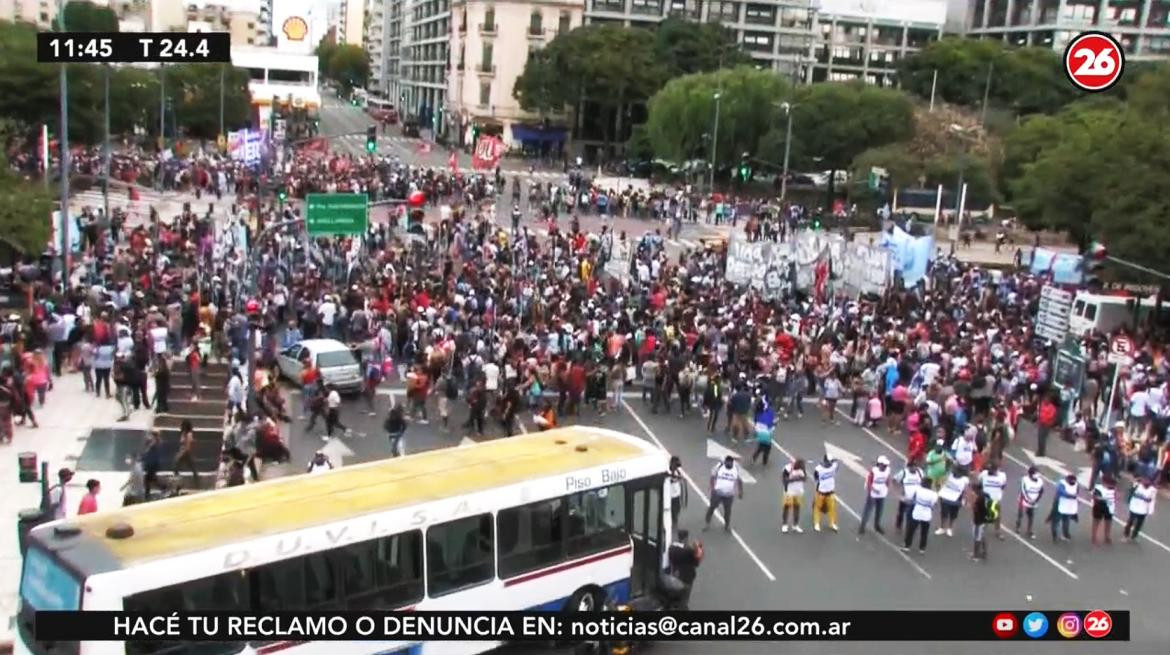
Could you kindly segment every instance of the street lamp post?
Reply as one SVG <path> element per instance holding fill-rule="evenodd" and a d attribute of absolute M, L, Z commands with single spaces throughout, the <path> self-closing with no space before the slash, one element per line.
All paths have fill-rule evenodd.
<path fill-rule="evenodd" d="M 780 199 L 782 203 L 786 198 L 789 171 L 790 151 L 790 147 L 792 136 L 793 112 L 795 105 L 786 102 L 781 105 L 786 114 L 786 127 L 785 146 L 782 167 L 782 174 Z"/>
<path fill-rule="evenodd" d="M 71 246 L 69 204 L 69 176 L 70 171 L 68 129 L 68 89 L 67 66 L 61 63 L 59 76 L 60 92 L 60 111 L 59 144 L 61 173 L 60 196 L 61 239 L 62 249 L 62 279 L 63 287 L 67 288 L 71 266 Z M 65 32 L 65 0 L 57 0 L 58 16 L 58 32 Z"/>
<path fill-rule="evenodd" d="M 106 221 L 110 220 L 109 191 L 110 181 L 111 155 L 110 132 L 110 79 L 111 73 L 110 64 L 105 64 L 104 69 L 104 104 L 105 108 L 104 117 L 103 174 L 103 209 Z"/>
<path fill-rule="evenodd" d="M 709 174 L 709 184 L 710 192 L 714 194 L 714 187 L 715 171 L 717 163 L 717 156 L 718 136 L 721 96 L 721 92 L 717 91 L 714 96 L 715 102 L 715 109 L 711 153 L 711 164 Z"/>

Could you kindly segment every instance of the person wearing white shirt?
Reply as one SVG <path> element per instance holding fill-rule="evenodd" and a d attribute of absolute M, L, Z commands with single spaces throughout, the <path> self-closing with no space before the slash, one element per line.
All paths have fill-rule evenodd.
<path fill-rule="evenodd" d="M 728 455 L 724 460 L 713 468 L 710 478 L 710 495 L 711 501 L 706 514 L 704 532 L 710 528 L 710 523 L 717 508 L 721 506 L 724 522 L 724 531 L 731 533 L 730 522 L 733 502 L 736 497 L 743 499 L 743 484 L 739 469 L 734 457 Z"/>
<path fill-rule="evenodd" d="M 959 512 L 960 507 L 964 504 L 964 493 L 967 489 L 970 479 L 965 475 L 956 471 L 950 471 L 943 485 L 938 492 L 938 497 L 941 503 L 940 527 L 935 532 L 936 536 L 944 533 L 949 537 L 953 536 L 953 526 Z"/>
<path fill-rule="evenodd" d="M 1002 503 L 1003 494 L 1006 488 L 1007 480 L 1007 474 L 999 468 L 997 462 L 990 462 L 978 476 L 979 486 L 987 497 L 999 507 Z M 1003 540 L 1000 516 L 1002 516 L 1002 512 L 996 512 L 994 523 L 996 531 L 996 538 Z"/>
<path fill-rule="evenodd" d="M 891 475 L 888 458 L 883 455 L 878 457 L 875 464 L 867 475 L 866 484 L 867 494 L 858 531 L 859 535 L 864 534 L 871 511 L 874 516 L 874 530 L 879 534 L 884 534 L 884 530 L 881 526 L 881 518 L 884 507 L 884 503 L 889 491 L 889 482 Z"/>
<path fill-rule="evenodd" d="M 933 490 L 932 481 L 928 478 L 924 478 L 922 484 L 914 489 L 910 496 L 912 507 L 910 511 L 902 550 L 908 551 L 915 535 L 915 531 L 919 533 L 919 553 L 925 553 L 926 546 L 934 507 L 939 501 L 939 493 Z"/>
<path fill-rule="evenodd" d="M 1136 542 L 1139 537 L 1146 518 L 1153 513 L 1157 490 L 1149 479 L 1142 479 L 1131 489 L 1128 504 L 1128 518 L 1123 533 L 1125 539 Z"/>
<path fill-rule="evenodd" d="M 803 533 L 803 529 L 799 525 L 799 516 L 804 494 L 804 489 L 806 473 L 804 460 L 798 458 L 786 465 L 782 474 L 783 496 L 781 532 L 786 533 L 791 529 L 798 533 Z M 791 526 L 788 522 L 791 509 Z"/>
<path fill-rule="evenodd" d="M 485 389 L 489 394 L 493 394 L 497 392 L 499 388 L 500 367 L 493 361 L 490 360 L 483 365 L 482 371 L 485 379 Z"/>
<path fill-rule="evenodd" d="M 956 467 L 960 467 L 964 473 L 969 471 L 973 462 L 977 446 L 975 438 L 975 434 L 973 430 L 967 430 L 960 438 L 955 441 L 953 448 L 953 459 Z"/>
<path fill-rule="evenodd" d="M 820 532 L 821 514 L 827 514 L 831 529 L 835 532 L 838 531 L 835 495 L 835 477 L 839 467 L 839 462 L 826 454 L 822 463 L 817 465 L 814 469 L 814 475 L 816 486 L 813 508 L 813 530 Z"/>
<path fill-rule="evenodd" d="M 1015 526 L 1015 530 L 1019 532 L 1023 518 L 1027 517 L 1027 534 L 1030 539 L 1035 539 L 1033 528 L 1035 510 L 1044 492 L 1044 480 L 1040 477 L 1036 466 L 1030 466 L 1027 475 L 1021 479 L 1019 500 Z"/>
<path fill-rule="evenodd" d="M 895 474 L 894 479 L 902 489 L 902 493 L 897 513 L 895 526 L 897 530 L 901 531 L 908 520 L 914 506 L 913 497 L 914 492 L 922 483 L 925 477 L 921 468 L 917 464 L 915 460 Z"/>
<path fill-rule="evenodd" d="M 1057 542 L 1062 539 L 1066 541 L 1071 540 L 1070 529 L 1070 522 L 1077 520 L 1079 484 L 1076 475 L 1072 473 L 1055 483 L 1056 495 L 1051 517 L 1052 541 Z"/>
<path fill-rule="evenodd" d="M 1148 392 L 1145 388 L 1139 387 L 1130 397 L 1129 401 L 1128 414 L 1129 420 L 1127 431 L 1131 437 L 1139 438 L 1143 437 L 1147 427 L 1149 397 Z"/>

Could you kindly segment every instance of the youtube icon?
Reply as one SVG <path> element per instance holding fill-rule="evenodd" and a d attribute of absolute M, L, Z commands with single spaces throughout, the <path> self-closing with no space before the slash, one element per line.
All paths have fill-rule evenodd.
<path fill-rule="evenodd" d="M 995 616 L 992 627 L 995 635 L 1001 639 L 1011 639 L 1016 635 L 1019 629 L 1019 623 L 1017 618 L 1014 614 L 1008 613 L 1000 613 Z"/>

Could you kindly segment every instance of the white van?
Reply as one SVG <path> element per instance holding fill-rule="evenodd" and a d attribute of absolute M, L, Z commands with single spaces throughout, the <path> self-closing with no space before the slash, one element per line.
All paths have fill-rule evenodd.
<path fill-rule="evenodd" d="M 1138 320 L 1147 313 L 1156 309 L 1156 296 L 1140 299 L 1141 308 L 1135 306 L 1139 301 L 1138 297 L 1097 294 L 1082 291 L 1077 293 L 1070 311 L 1069 332 L 1074 336 L 1079 337 L 1092 330 L 1107 334 L 1122 326 L 1133 324 L 1136 311 Z"/>

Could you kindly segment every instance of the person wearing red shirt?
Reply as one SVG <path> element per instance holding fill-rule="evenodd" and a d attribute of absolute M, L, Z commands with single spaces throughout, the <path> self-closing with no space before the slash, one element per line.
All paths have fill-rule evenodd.
<path fill-rule="evenodd" d="M 82 515 L 94 513 L 98 511 L 97 497 L 100 492 L 100 482 L 95 479 L 91 479 L 86 482 L 87 492 L 82 498 L 79 504 L 78 515 Z"/>
<path fill-rule="evenodd" d="M 586 371 L 584 365 L 579 361 L 574 361 L 569 370 L 568 375 L 569 397 L 569 404 L 568 413 L 579 416 L 580 403 L 585 390 L 586 382 Z"/>

